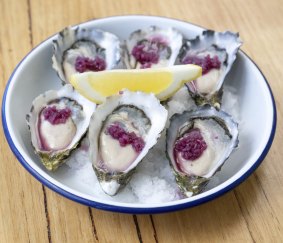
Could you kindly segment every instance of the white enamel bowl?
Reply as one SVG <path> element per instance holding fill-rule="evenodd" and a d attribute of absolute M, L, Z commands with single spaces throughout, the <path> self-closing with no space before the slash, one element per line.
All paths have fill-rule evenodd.
<path fill-rule="evenodd" d="M 194 197 L 171 202 L 156 204 L 124 203 L 104 200 L 97 197 L 66 174 L 63 166 L 58 174 L 46 171 L 33 151 L 30 140 L 30 135 L 24 118 L 30 109 L 32 101 L 38 95 L 50 89 L 56 89 L 60 87 L 60 83 L 52 67 L 51 59 L 52 53 L 52 41 L 55 37 L 53 36 L 37 46 L 23 59 L 15 69 L 9 80 L 3 97 L 2 108 L 2 121 L 5 134 L 11 149 L 21 163 L 32 175 L 49 188 L 66 197 L 77 202 L 93 207 L 111 211 L 131 213 L 155 213 L 173 211 L 195 206 L 213 199 L 234 188 L 246 179 L 259 165 L 266 155 L 272 143 L 276 126 L 276 109 L 272 93 L 266 79 L 253 61 L 241 50 L 233 67 L 226 80 L 230 85 L 235 87 L 239 98 L 240 114 L 242 121 L 240 128 L 240 147 L 235 151 L 219 173 L 219 185 Z M 81 24 L 82 27 L 90 28 L 92 27 L 111 32 L 124 39 L 134 30 L 151 25 L 157 25 L 163 27 L 172 26 L 179 30 L 188 38 L 193 38 L 204 29 L 186 22 L 161 17 L 139 16 L 121 16 L 100 19 Z"/>

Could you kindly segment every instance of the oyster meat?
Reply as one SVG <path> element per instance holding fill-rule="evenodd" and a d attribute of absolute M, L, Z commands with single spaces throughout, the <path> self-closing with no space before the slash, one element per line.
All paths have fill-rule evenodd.
<path fill-rule="evenodd" d="M 73 89 L 71 85 L 67 84 L 57 91 L 51 90 L 39 96 L 33 101 L 31 110 L 26 118 L 31 134 L 31 140 L 36 154 L 40 156 L 42 162 L 48 170 L 56 170 L 69 156 L 71 151 L 77 147 L 80 141 L 86 132 L 89 125 L 90 118 L 96 107 L 96 105 L 80 95 Z"/>
<path fill-rule="evenodd" d="M 150 27 L 133 32 L 125 42 L 124 63 L 128 69 L 150 68 L 153 67 L 164 67 L 168 66 L 173 65 L 177 57 L 182 44 L 183 39 L 182 34 L 173 28 L 164 28 L 164 29 L 154 26 L 150 26 Z"/>
<path fill-rule="evenodd" d="M 166 148 L 167 156 L 174 171 L 176 181 L 181 189 L 187 197 L 197 194 L 202 191 L 210 179 L 222 166 L 233 150 L 238 144 L 238 126 L 232 119 L 230 115 L 222 111 L 218 111 L 214 108 L 209 106 L 205 106 L 194 111 L 186 111 L 181 114 L 175 114 L 171 119 L 170 127 L 167 129 Z"/>
<path fill-rule="evenodd" d="M 209 30 L 205 30 L 202 34 L 191 40 L 187 40 L 184 45 L 183 45 L 177 60 L 177 64 L 194 64 L 202 66 L 203 72 L 202 76 L 192 82 L 187 84 L 190 93 L 197 105 L 201 105 L 209 104 L 219 109 L 221 105 L 223 83 L 225 78 L 236 58 L 237 52 L 242 43 L 238 34 L 229 31 L 223 32 L 216 32 Z"/>
<path fill-rule="evenodd" d="M 72 74 L 77 73 L 81 73 L 87 71 L 103 71 L 103 70 L 116 68 L 119 64 L 121 56 L 120 41 L 114 34 L 96 29 L 85 29 L 77 27 L 76 29 L 69 27 L 67 27 L 59 33 L 58 38 L 53 41 L 54 54 L 52 58 L 53 64 L 53 68 L 56 70 L 59 77 L 64 83 L 68 83 Z"/>
<path fill-rule="evenodd" d="M 150 148 L 155 145 L 165 125 L 167 117 L 167 110 L 162 106 L 157 98 L 152 94 L 147 94 L 140 92 L 132 92 L 125 90 L 118 95 L 107 98 L 105 103 L 98 107 L 91 120 L 89 129 L 90 157 L 93 164 L 93 167 L 102 188 L 104 192 L 110 195 L 115 195 L 121 186 L 124 186 L 130 179 L 136 167 L 146 155 Z"/>

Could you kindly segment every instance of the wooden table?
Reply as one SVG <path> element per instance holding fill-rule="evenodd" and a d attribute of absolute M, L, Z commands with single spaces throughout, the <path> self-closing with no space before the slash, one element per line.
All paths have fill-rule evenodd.
<path fill-rule="evenodd" d="M 1 23 L 0 32 L 0 69 L 1 81 L 0 88 L 2 94 L 10 74 L 17 64 L 31 49 L 49 36 L 67 26 L 93 19 L 108 16 L 130 14 L 144 14 L 166 16 L 180 19 L 219 31 L 229 30 L 239 31 L 244 42 L 242 49 L 258 64 L 270 83 L 276 100 L 278 115 L 278 124 L 275 138 L 272 148 L 260 167 L 247 180 L 234 190 L 216 200 L 194 208 L 173 213 L 154 215 L 129 215 L 106 212 L 80 205 L 60 196 L 43 186 L 24 169 L 12 154 L 1 129 L 0 178 L 0 213 L 0 242 L 147 242 L 269 242 L 283 242 L 283 149 L 283 130 L 281 125 L 283 116 L 282 98 L 283 94 L 283 4 L 282 0 L 219 0 L 215 1 L 205 0 L 137 0 L 95 0 L 74 1 L 52 0 L 47 1 L 27 0 L 0 0 Z"/>

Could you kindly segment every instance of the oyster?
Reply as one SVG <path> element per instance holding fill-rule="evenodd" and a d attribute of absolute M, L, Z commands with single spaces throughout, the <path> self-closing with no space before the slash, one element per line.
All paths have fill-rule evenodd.
<path fill-rule="evenodd" d="M 33 101 L 31 110 L 26 118 L 31 134 L 31 140 L 36 154 L 39 155 L 44 166 L 49 170 L 56 170 L 65 160 L 69 156 L 71 151 L 77 147 L 80 141 L 86 132 L 89 125 L 90 118 L 96 107 L 96 105 L 83 97 L 73 90 L 72 85 L 67 84 L 57 91 L 51 90 L 39 96 Z"/>
<path fill-rule="evenodd" d="M 124 63 L 128 69 L 134 69 L 156 67 L 164 67 L 168 66 L 173 65 L 178 55 L 180 49 L 182 45 L 183 38 L 181 34 L 173 28 L 162 29 L 155 26 L 150 26 L 150 27 L 133 32 L 126 41 L 125 44 Z"/>
<path fill-rule="evenodd" d="M 91 120 L 89 129 L 90 157 L 93 164 L 93 167 L 101 186 L 104 192 L 110 195 L 115 195 L 121 186 L 126 185 L 134 171 L 136 167 L 146 155 L 151 147 L 155 145 L 165 125 L 167 117 L 167 110 L 162 106 L 157 98 L 152 94 L 147 94 L 140 92 L 132 92 L 125 90 L 114 96 L 107 98 L 106 102 L 98 107 Z"/>
<path fill-rule="evenodd" d="M 120 41 L 114 34 L 95 29 L 85 29 L 77 27 L 75 30 L 70 27 L 67 27 L 59 33 L 59 35 L 57 39 L 53 41 L 54 54 L 52 58 L 53 64 L 53 68 L 56 70 L 59 77 L 64 83 L 68 83 L 72 74 L 77 73 L 81 73 L 87 71 L 101 71 L 107 69 L 112 69 L 118 66 L 121 56 Z"/>
<path fill-rule="evenodd" d="M 187 84 L 190 93 L 197 105 L 202 105 L 209 104 L 219 109 L 221 105 L 223 82 L 233 63 L 235 61 L 237 52 L 242 43 L 237 33 L 227 31 L 225 32 L 216 32 L 209 30 L 207 30 L 192 40 L 187 40 L 183 46 L 178 57 L 177 64 L 194 64 L 202 66 L 203 70 L 203 75 L 196 80 Z"/>
<path fill-rule="evenodd" d="M 194 111 L 186 111 L 181 114 L 176 114 L 172 117 L 170 126 L 167 130 L 166 146 L 167 156 L 174 171 L 176 181 L 181 189 L 187 197 L 197 194 L 202 191 L 210 179 L 222 166 L 233 150 L 238 144 L 238 127 L 237 125 L 228 114 L 222 111 L 218 111 L 214 108 L 209 106 L 205 106 Z"/>

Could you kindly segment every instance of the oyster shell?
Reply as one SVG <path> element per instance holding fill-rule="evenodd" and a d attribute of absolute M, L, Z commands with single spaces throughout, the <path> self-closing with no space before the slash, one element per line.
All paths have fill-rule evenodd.
<path fill-rule="evenodd" d="M 181 114 L 176 114 L 172 117 L 170 126 L 167 130 L 166 147 L 167 156 L 174 171 L 176 181 L 181 189 L 187 197 L 197 194 L 201 192 L 212 176 L 219 170 L 230 155 L 233 150 L 238 144 L 238 125 L 233 121 L 231 116 L 222 111 L 218 111 L 212 107 L 206 106 L 194 111 L 186 111 Z"/>
<path fill-rule="evenodd" d="M 112 69 L 118 66 L 121 57 L 120 40 L 113 34 L 97 29 L 84 29 L 78 27 L 74 29 L 70 27 L 67 27 L 60 32 L 57 39 L 53 41 L 54 54 L 52 58 L 53 64 L 53 68 L 56 70 L 59 77 L 64 83 L 69 83 L 69 80 L 72 74 L 79 72 L 90 71 L 101 71 L 107 69 Z"/>
<path fill-rule="evenodd" d="M 187 40 L 183 46 L 178 57 L 177 64 L 194 64 L 202 66 L 203 70 L 203 75 L 196 80 L 187 84 L 190 93 L 197 105 L 201 105 L 209 104 L 219 109 L 221 105 L 223 83 L 225 78 L 236 58 L 237 52 L 242 43 L 239 37 L 238 33 L 234 33 L 229 31 L 223 32 L 215 32 L 211 30 L 202 31 L 202 34 L 191 40 Z"/>
<path fill-rule="evenodd" d="M 157 98 L 152 94 L 147 94 L 140 92 L 132 92 L 124 90 L 118 95 L 107 98 L 106 102 L 99 106 L 93 115 L 91 120 L 89 129 L 90 157 L 93 164 L 93 167 L 102 188 L 104 192 L 110 195 L 115 195 L 121 186 L 126 185 L 134 172 L 136 167 L 146 155 L 150 148 L 155 145 L 165 125 L 167 117 L 167 110 L 162 106 Z"/>
<path fill-rule="evenodd" d="M 96 105 L 80 95 L 73 89 L 71 85 L 67 84 L 57 91 L 53 90 L 48 91 L 38 96 L 33 102 L 30 112 L 26 117 L 27 122 L 31 133 L 31 140 L 36 154 L 39 155 L 44 166 L 49 170 L 56 170 L 70 155 L 71 151 L 75 149 L 86 132 L 89 125 L 90 118 L 96 107 Z"/>
<path fill-rule="evenodd" d="M 156 67 L 164 67 L 168 66 L 173 65 L 178 55 L 180 49 L 182 45 L 183 38 L 180 32 L 173 28 L 167 28 L 162 29 L 158 27 L 154 26 L 150 26 L 150 27 L 133 32 L 125 42 L 124 63 L 128 69 L 134 69 Z"/>

